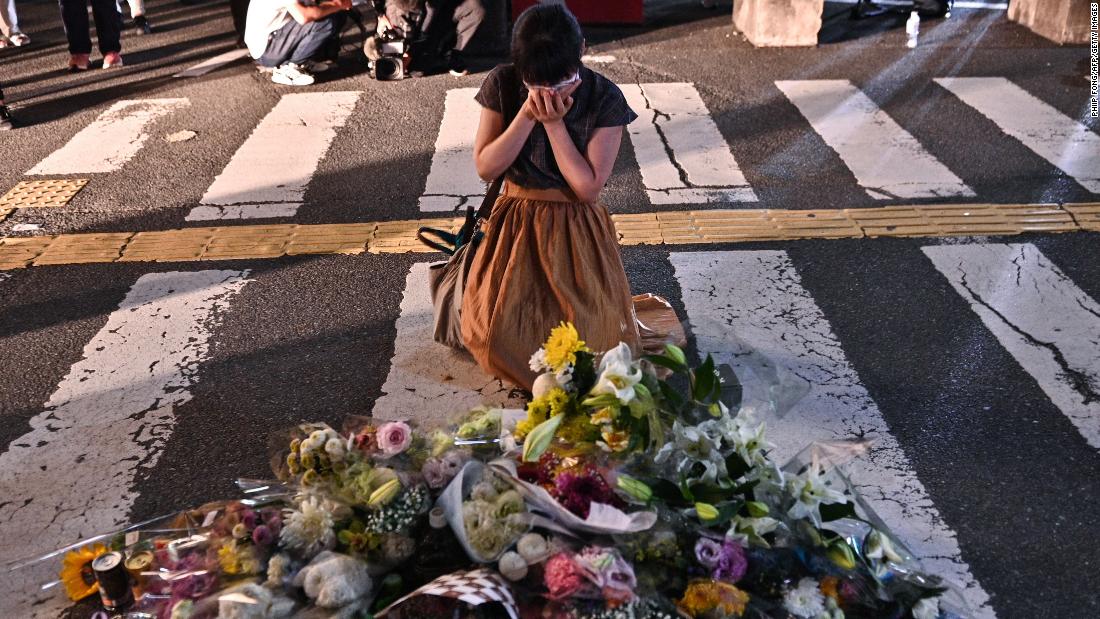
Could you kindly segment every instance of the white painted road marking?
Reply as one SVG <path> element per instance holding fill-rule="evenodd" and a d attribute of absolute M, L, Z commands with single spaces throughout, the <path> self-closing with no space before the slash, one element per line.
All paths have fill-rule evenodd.
<path fill-rule="evenodd" d="M 652 204 L 752 202 L 757 199 L 695 87 L 689 83 L 661 83 L 657 84 L 626 84 L 621 88 L 630 106 L 639 115 L 639 119 L 627 126 L 646 191 Z"/>
<path fill-rule="evenodd" d="M 1033 376 L 1042 390 L 1077 428 L 1091 446 L 1100 450 L 1100 304 L 1079 288 L 1032 244 L 970 244 L 923 247 L 923 251 L 1025 371 Z"/>
<path fill-rule="evenodd" d="M 106 533 L 125 525 L 136 494 L 131 488 L 137 476 L 154 467 L 175 423 L 174 408 L 188 401 L 200 365 L 209 355 L 208 341 L 213 327 L 232 299 L 247 282 L 247 271 L 206 270 L 147 274 L 138 279 L 106 324 L 85 347 L 83 359 L 74 364 L 40 413 L 30 420 L 31 431 L 14 441 L 0 457 L 0 564 L 65 545 L 92 535 Z M 56 577 L 57 564 L 50 562 L 45 570 L 6 574 L 0 580 L 0 617 L 26 617 L 32 614 L 29 605 L 34 586 Z M 33 609 L 38 616 L 59 616 L 46 605 Z M 64 602 L 55 589 L 49 591 L 57 602 Z"/>
<path fill-rule="evenodd" d="M 988 596 L 961 557 L 956 535 L 943 521 L 877 407 L 849 363 L 827 319 L 804 287 L 785 251 L 736 251 L 720 252 L 671 253 L 670 259 L 683 292 L 683 300 L 701 354 L 713 353 L 717 361 L 730 364 L 743 377 L 745 370 L 741 359 L 746 352 L 742 342 L 812 384 L 811 392 L 783 417 L 767 417 L 769 439 L 778 444 L 774 454 L 781 463 L 814 441 L 871 438 L 875 444 L 870 454 L 849 464 L 848 473 L 878 514 L 922 560 L 929 571 L 949 579 L 964 589 L 966 600 L 976 612 L 975 617 L 993 618 Z M 767 399 L 768 395 L 750 393 L 755 384 L 748 378 L 745 395 Z"/>
<path fill-rule="evenodd" d="M 396 325 L 395 352 L 382 392 L 373 409 L 373 416 L 384 419 L 414 419 L 423 427 L 444 427 L 454 421 L 454 417 L 483 404 L 523 408 L 523 399 L 513 395 L 510 388 L 485 374 L 469 355 L 455 351 L 433 341 L 433 310 L 428 285 L 428 263 L 413 264 L 408 277 Z"/>
<path fill-rule="evenodd" d="M 240 59 L 248 57 L 248 49 L 234 49 L 203 61 L 183 71 L 172 76 L 177 78 L 190 77 L 197 77 L 205 75 L 221 67 Z"/>
<path fill-rule="evenodd" d="M 140 150 L 149 137 L 147 130 L 152 123 L 173 111 L 190 105 L 186 98 L 167 99 L 127 100 L 117 102 L 105 111 L 94 121 L 78 133 L 62 147 L 41 161 L 26 173 L 34 175 L 52 175 L 106 173 L 117 171 Z"/>
<path fill-rule="evenodd" d="M 469 205 L 478 206 L 486 191 L 486 186 L 478 177 L 474 160 L 474 141 L 476 128 L 479 122 L 481 106 L 474 99 L 478 88 L 456 88 L 447 91 L 444 106 L 444 112 L 424 192 L 419 201 L 419 210 L 431 212 L 452 212 Z"/>
<path fill-rule="evenodd" d="M 900 199 L 951 196 L 975 196 L 974 192 L 945 166 L 923 148 L 915 138 L 901 127 L 860 90 L 846 80 L 797 80 L 793 81 L 775 81 L 776 85 L 798 109 L 827 144 L 834 149 L 869 195 L 876 199 Z"/>
<path fill-rule="evenodd" d="M 285 95 L 259 124 L 205 193 L 200 204 L 186 216 L 186 221 L 251 218 L 276 218 L 293 216 L 302 202 L 307 187 L 340 127 L 344 125 L 354 109 L 360 92 L 317 92 Z"/>
<path fill-rule="evenodd" d="M 1092 193 L 1100 193 L 1100 137 L 1083 124 L 1065 115 L 1008 80 L 1000 77 L 970 77 L 966 78 L 938 78 L 934 81 L 953 93 L 964 102 L 994 122 L 1002 131 L 1018 140 L 1031 150 L 1070 176 Z"/>

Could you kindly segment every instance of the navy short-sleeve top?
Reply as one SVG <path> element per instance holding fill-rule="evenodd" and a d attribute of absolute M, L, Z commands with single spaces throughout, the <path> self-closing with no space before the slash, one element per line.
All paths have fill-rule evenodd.
<path fill-rule="evenodd" d="M 583 66 L 580 72 L 581 83 L 573 94 L 574 104 L 563 120 L 569 134 L 580 152 L 584 154 L 595 128 L 624 126 L 636 119 L 637 115 L 629 106 L 620 88 L 606 77 Z M 568 184 L 558 167 L 545 129 L 539 122 L 533 129 L 516 160 L 506 173 L 509 181 L 521 186 L 534 189 L 567 188 Z M 503 113 L 503 87 L 517 88 L 515 101 L 518 105 L 527 99 L 527 89 L 517 77 L 512 65 L 499 65 L 488 74 L 475 98 L 478 103 L 484 107 Z"/>

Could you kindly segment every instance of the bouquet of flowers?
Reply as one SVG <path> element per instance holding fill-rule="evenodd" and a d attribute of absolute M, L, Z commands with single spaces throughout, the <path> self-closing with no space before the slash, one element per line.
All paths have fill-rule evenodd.
<path fill-rule="evenodd" d="M 601 354 L 590 350 L 572 324 L 561 324 L 530 360 L 539 375 L 527 408 L 518 414 L 480 407 L 455 428 L 421 431 L 406 422 L 351 418 L 341 431 L 323 424 L 304 424 L 281 438 L 275 482 L 248 482 L 246 500 L 218 504 L 89 540 L 40 559 L 61 562 L 60 579 L 72 600 L 92 596 L 97 585 L 90 562 L 110 550 L 123 552 L 138 606 L 159 617 L 285 617 L 316 610 L 327 616 L 451 616 L 459 606 L 478 606 L 482 616 L 563 618 L 719 618 L 738 617 L 826 619 L 877 617 L 944 619 L 968 616 L 950 585 L 926 573 L 860 497 L 839 466 L 862 445 L 814 445 L 782 466 L 773 460 L 765 428 L 738 402 L 736 377 L 707 358 L 693 366 L 682 349 L 667 345 L 660 355 L 637 356 L 625 343 Z"/>

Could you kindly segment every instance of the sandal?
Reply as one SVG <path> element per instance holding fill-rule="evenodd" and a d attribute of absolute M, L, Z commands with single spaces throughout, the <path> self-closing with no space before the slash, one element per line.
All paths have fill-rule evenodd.
<path fill-rule="evenodd" d="M 20 33 L 15 33 L 10 37 L 10 41 L 14 46 L 19 47 L 24 46 L 30 44 L 31 40 L 29 36 L 23 33 L 19 32 Z"/>

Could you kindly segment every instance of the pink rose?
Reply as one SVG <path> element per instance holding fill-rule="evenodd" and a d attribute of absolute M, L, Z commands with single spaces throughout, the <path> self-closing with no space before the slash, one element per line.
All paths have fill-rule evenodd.
<path fill-rule="evenodd" d="M 378 428 L 376 440 L 378 446 L 382 453 L 383 457 L 391 457 L 401 453 L 407 449 L 410 445 L 412 440 L 411 429 L 406 423 L 398 421 L 396 422 L 389 422 L 384 424 Z"/>

